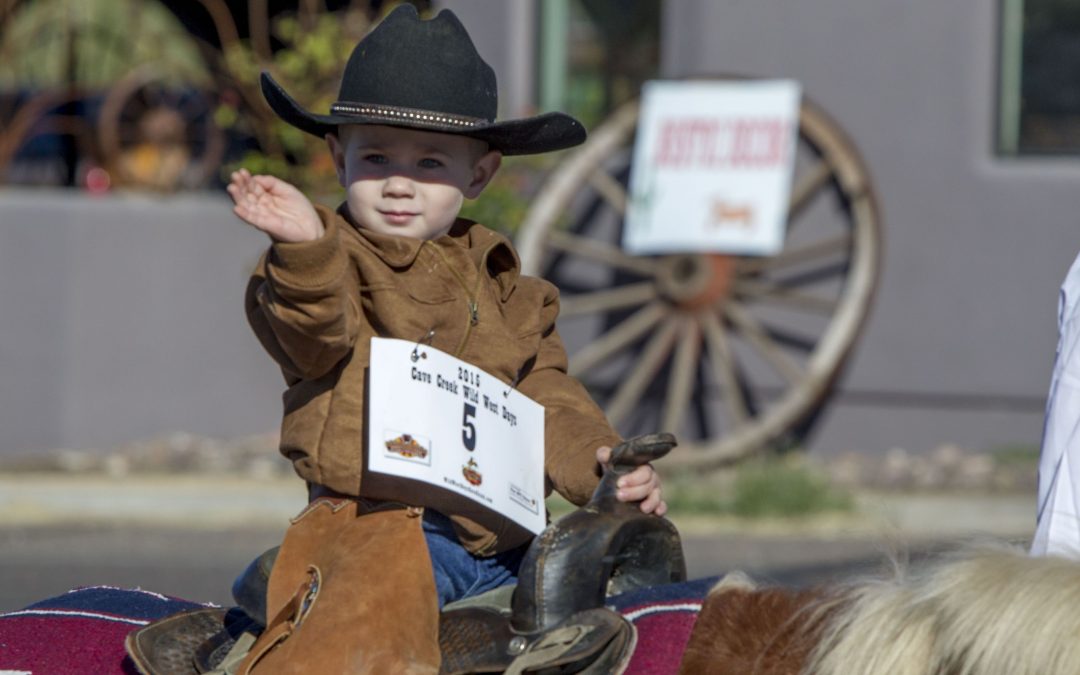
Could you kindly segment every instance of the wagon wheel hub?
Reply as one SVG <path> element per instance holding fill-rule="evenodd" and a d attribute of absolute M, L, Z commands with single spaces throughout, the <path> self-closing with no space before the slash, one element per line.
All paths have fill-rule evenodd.
<path fill-rule="evenodd" d="M 670 302 L 681 309 L 692 310 L 714 305 L 726 299 L 730 294 L 735 274 L 735 256 L 722 254 L 678 254 L 664 257 L 661 261 L 657 274 L 657 283 L 660 294 Z"/>

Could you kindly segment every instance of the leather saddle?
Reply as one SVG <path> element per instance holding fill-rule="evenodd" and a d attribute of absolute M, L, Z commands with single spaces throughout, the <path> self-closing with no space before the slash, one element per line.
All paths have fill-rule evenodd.
<path fill-rule="evenodd" d="M 634 650 L 634 628 L 617 613 L 605 607 L 606 597 L 634 589 L 680 582 L 686 580 L 685 560 L 677 530 L 668 520 L 641 513 L 635 504 L 620 503 L 615 496 L 617 479 L 639 465 L 664 457 L 676 443 L 672 434 L 655 434 L 632 438 L 616 446 L 590 502 L 552 524 L 533 540 L 520 567 L 517 586 L 506 587 L 446 606 L 440 615 L 439 636 L 443 675 L 471 673 L 619 673 Z M 237 608 L 200 608 L 175 614 L 131 633 L 125 645 L 138 671 L 144 675 L 228 673 L 230 660 L 243 653 L 266 624 L 266 588 L 278 549 L 274 547 L 253 561 L 231 588 Z"/>

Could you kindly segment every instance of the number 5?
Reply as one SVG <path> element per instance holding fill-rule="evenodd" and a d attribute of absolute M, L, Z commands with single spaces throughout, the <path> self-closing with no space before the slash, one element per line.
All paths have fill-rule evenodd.
<path fill-rule="evenodd" d="M 474 424 L 470 419 L 475 417 L 476 411 L 476 407 L 466 402 L 464 405 L 463 421 L 462 442 L 467 450 L 472 451 L 475 449 L 476 441 L 476 429 Z"/>

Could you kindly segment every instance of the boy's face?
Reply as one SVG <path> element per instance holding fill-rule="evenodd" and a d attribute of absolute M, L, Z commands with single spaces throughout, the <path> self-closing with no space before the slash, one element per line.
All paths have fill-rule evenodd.
<path fill-rule="evenodd" d="M 478 196 L 498 168 L 502 156 L 496 151 L 488 151 L 486 143 L 462 136 L 380 125 L 344 125 L 338 128 L 340 138 L 328 134 L 327 139 L 341 183 L 346 189 L 348 210 L 358 226 L 377 232 L 420 239 L 434 239 L 446 233 L 454 223 L 464 199 Z"/>

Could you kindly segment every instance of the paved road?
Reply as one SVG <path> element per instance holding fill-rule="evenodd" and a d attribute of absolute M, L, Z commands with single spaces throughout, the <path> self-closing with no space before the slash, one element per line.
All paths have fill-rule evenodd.
<path fill-rule="evenodd" d="M 278 542 L 281 531 L 267 528 L 219 531 L 133 526 L 118 527 L 105 525 L 76 526 L 0 527 L 0 611 L 11 610 L 80 585 L 104 584 L 126 587 L 139 587 L 198 601 L 230 603 L 229 584 L 254 556 Z M 690 535 L 684 540 L 690 578 L 702 578 L 740 567 L 762 578 L 783 583 L 807 583 L 847 574 L 882 559 L 873 543 L 860 540 L 831 541 L 812 538 L 728 534 L 719 538 Z"/>
<path fill-rule="evenodd" d="M 278 483 L 199 482 L 174 479 L 135 482 L 9 479 L 0 476 L 0 611 L 10 610 L 81 585 L 140 587 L 192 600 L 230 604 L 229 588 L 233 578 L 253 557 L 279 542 L 288 518 L 303 501 L 294 479 Z M 764 581 L 802 585 L 884 570 L 889 552 L 918 556 L 935 547 L 979 534 L 1021 541 L 1031 533 L 1030 499 L 1023 497 L 893 497 L 863 498 L 861 519 L 753 526 L 714 519 L 675 519 L 682 533 L 690 578 L 703 578 L 739 568 Z"/>
<path fill-rule="evenodd" d="M 100 525 L 17 526 L 0 528 L 0 612 L 20 608 L 32 602 L 83 585 L 109 585 L 144 588 L 196 601 L 230 604 L 229 584 L 254 556 L 279 542 L 281 530 L 263 527 L 220 531 L 163 528 L 144 525 L 120 526 Z M 880 571 L 887 567 L 887 544 L 879 539 L 725 533 L 714 536 L 691 534 L 684 536 L 689 578 L 698 579 L 740 568 L 761 581 L 792 585 L 812 584 Z M 906 549 L 915 558 L 944 543 L 941 539 L 917 539 L 907 542 Z"/>
<path fill-rule="evenodd" d="M 247 530 L 208 531 L 146 526 L 114 526 L 100 524 L 92 525 L 15 526 L 0 529 L 0 611 L 16 609 L 36 600 L 62 593 L 74 587 L 86 585 L 110 585 L 122 587 L 138 587 L 201 602 L 230 603 L 229 588 L 233 578 L 257 555 L 280 540 L 281 531 L 263 527 Z"/>

